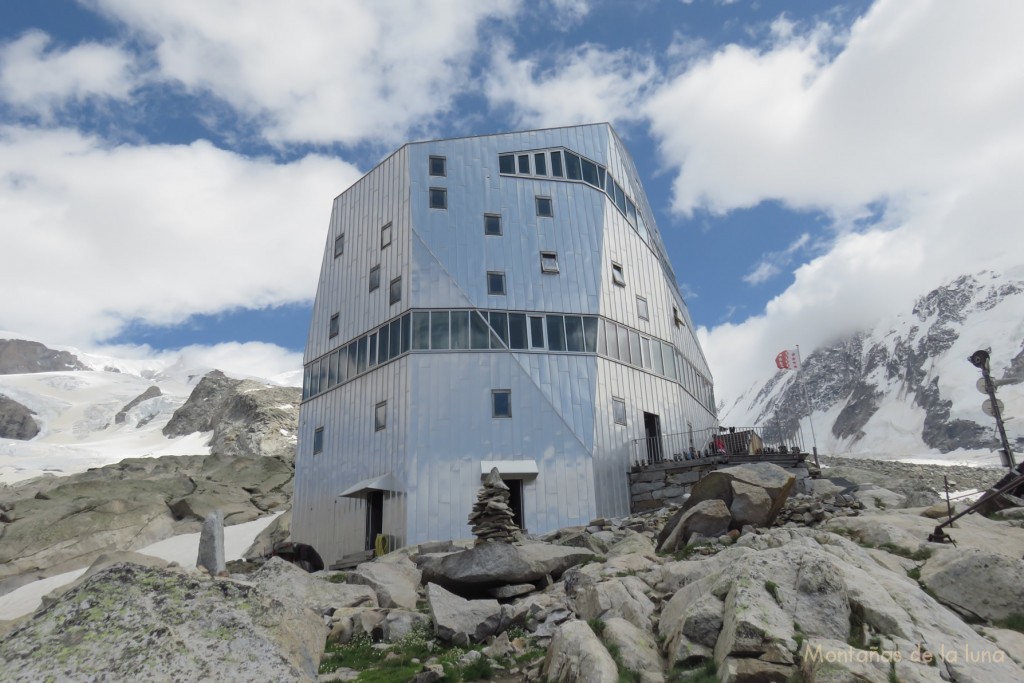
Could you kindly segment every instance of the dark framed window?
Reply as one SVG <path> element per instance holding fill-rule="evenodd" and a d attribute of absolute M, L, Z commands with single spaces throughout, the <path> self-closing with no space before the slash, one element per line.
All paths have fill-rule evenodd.
<path fill-rule="evenodd" d="M 599 187 L 598 168 L 596 164 L 586 159 L 581 159 L 582 167 L 582 177 L 585 182 L 595 187 Z"/>
<path fill-rule="evenodd" d="M 637 305 L 637 311 L 638 315 L 641 320 L 649 320 L 649 309 L 647 300 L 644 297 L 638 296 L 636 297 Z"/>
<path fill-rule="evenodd" d="M 484 214 L 484 231 L 485 235 L 499 236 L 503 235 L 502 228 L 501 216 L 497 214 Z"/>
<path fill-rule="evenodd" d="M 512 418 L 511 399 L 511 391 L 507 389 L 500 389 L 498 390 L 492 390 L 492 417 L 497 418 Z"/>
<path fill-rule="evenodd" d="M 613 419 L 616 424 L 627 425 L 625 403 L 624 399 L 616 397 L 612 397 L 613 411 Z"/>
<path fill-rule="evenodd" d="M 381 248 L 383 249 L 389 246 L 392 242 L 392 223 L 388 223 L 381 228 Z"/>
<path fill-rule="evenodd" d="M 612 277 L 614 284 L 621 286 L 625 286 L 625 281 L 624 276 L 623 265 L 613 262 L 612 265 Z"/>
<path fill-rule="evenodd" d="M 529 320 L 530 338 L 530 348 L 545 348 L 545 337 L 544 333 L 545 319 L 543 316 L 530 316 Z"/>
<path fill-rule="evenodd" d="M 535 174 L 539 176 L 547 176 L 546 156 L 544 152 L 534 153 L 534 166 Z"/>
<path fill-rule="evenodd" d="M 446 176 L 446 157 L 442 156 L 430 156 L 428 164 L 430 176 Z"/>
<path fill-rule="evenodd" d="M 673 306 L 673 315 L 675 326 L 679 327 L 683 325 L 683 320 L 680 311 L 678 307 Z"/>
<path fill-rule="evenodd" d="M 313 454 L 317 454 L 322 453 L 324 442 L 324 427 L 319 427 L 314 430 L 313 447 Z"/>
<path fill-rule="evenodd" d="M 545 273 L 558 273 L 559 271 L 557 252 L 549 251 L 540 251 L 541 270 Z"/>
<path fill-rule="evenodd" d="M 444 188 L 438 188 L 432 187 L 429 191 L 429 207 L 432 209 L 447 209 L 447 190 Z"/>
<path fill-rule="evenodd" d="M 566 151 L 565 154 L 567 178 L 571 180 L 582 180 L 581 160 L 578 156 L 570 152 Z"/>
<path fill-rule="evenodd" d="M 496 271 L 487 271 L 487 290 L 489 295 L 506 295 L 505 280 L 505 273 Z"/>
<path fill-rule="evenodd" d="M 530 175 L 530 156 L 527 154 L 523 154 L 518 156 L 517 161 L 519 174 Z"/>
<path fill-rule="evenodd" d="M 385 401 L 376 404 L 374 412 L 374 427 L 375 431 L 380 431 L 386 428 L 387 414 L 387 402 Z"/>
<path fill-rule="evenodd" d="M 553 217 L 553 207 L 551 197 L 546 197 L 538 196 L 535 198 L 536 204 L 536 215 L 542 217 Z"/>
<path fill-rule="evenodd" d="M 389 303 L 392 304 L 398 303 L 401 299 L 402 290 L 401 283 L 401 276 L 391 280 L 389 290 Z"/>
<path fill-rule="evenodd" d="M 563 177 L 562 153 L 559 151 L 553 151 L 551 154 L 551 159 L 552 175 L 555 177 Z"/>
<path fill-rule="evenodd" d="M 369 291 L 371 292 L 377 290 L 380 285 L 380 265 L 372 266 L 369 272 Z"/>
<path fill-rule="evenodd" d="M 341 256 L 344 252 L 345 235 L 342 233 L 336 236 L 334 247 L 334 254 L 335 258 Z"/>
<path fill-rule="evenodd" d="M 499 172 L 502 174 L 515 174 L 515 156 L 512 154 L 503 154 L 499 156 Z"/>
<path fill-rule="evenodd" d="M 336 313 L 331 315 L 329 322 L 329 337 L 331 338 L 336 337 L 339 333 L 339 315 L 340 314 Z"/>

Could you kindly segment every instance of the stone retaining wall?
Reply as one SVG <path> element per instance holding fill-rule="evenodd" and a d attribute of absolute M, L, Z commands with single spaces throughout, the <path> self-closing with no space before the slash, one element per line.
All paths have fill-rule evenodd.
<path fill-rule="evenodd" d="M 637 472 L 629 473 L 631 501 L 631 512 L 640 512 L 660 508 L 670 503 L 682 503 L 684 495 L 688 493 L 692 484 L 717 467 L 717 457 L 704 460 L 659 463 Z"/>

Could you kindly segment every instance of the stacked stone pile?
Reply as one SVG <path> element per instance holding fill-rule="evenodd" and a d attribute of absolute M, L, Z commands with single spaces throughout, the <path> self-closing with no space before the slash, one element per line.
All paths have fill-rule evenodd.
<path fill-rule="evenodd" d="M 468 519 L 472 527 L 472 532 L 476 538 L 476 544 L 499 542 L 500 543 L 512 543 L 520 538 L 520 528 L 515 524 L 513 510 L 509 505 L 510 491 L 501 478 L 497 468 L 494 468 L 486 478 Z"/>
<path fill-rule="evenodd" d="M 787 500 L 775 522 L 775 526 L 815 526 L 835 517 L 850 516 L 859 516 L 866 506 L 854 496 L 839 493 L 822 496 L 810 494 L 795 494 Z"/>

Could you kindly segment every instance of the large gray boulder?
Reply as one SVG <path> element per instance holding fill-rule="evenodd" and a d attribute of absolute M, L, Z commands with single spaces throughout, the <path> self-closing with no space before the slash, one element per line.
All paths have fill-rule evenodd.
<path fill-rule="evenodd" d="M 729 529 L 732 519 L 730 511 L 725 501 L 718 499 L 707 499 L 693 506 L 681 508 L 667 521 L 658 538 L 658 551 L 670 553 L 684 548 L 693 534 L 697 533 L 707 537 L 714 538 L 726 533 Z"/>
<path fill-rule="evenodd" d="M 621 664 L 624 668 L 637 674 L 641 683 L 662 683 L 665 679 L 664 669 L 657 642 L 649 630 L 639 628 L 629 621 L 620 617 L 613 617 L 606 620 L 602 637 L 610 646 L 614 645 L 618 650 Z"/>
<path fill-rule="evenodd" d="M 622 617 L 639 628 L 649 630 L 651 626 L 651 617 L 655 609 L 654 605 L 644 592 L 646 585 L 637 577 L 625 577 L 582 586 L 577 592 L 573 602 L 577 615 L 584 620 Z"/>
<path fill-rule="evenodd" d="M 741 528 L 747 525 L 758 527 L 764 527 L 768 525 L 773 502 L 767 491 L 763 488 L 742 482 L 734 479 L 731 483 L 733 494 L 732 502 L 729 507 L 734 526 Z"/>
<path fill-rule="evenodd" d="M 551 545 L 546 543 L 526 543 L 519 545 L 500 543 L 487 543 L 463 551 L 441 555 L 422 557 L 419 562 L 423 583 L 435 583 L 459 594 L 476 594 L 484 589 L 506 584 L 521 584 L 539 581 L 548 576 L 558 579 L 565 570 L 594 558 L 594 553 L 586 549 Z"/>
<path fill-rule="evenodd" d="M 971 548 L 947 549 L 930 557 L 921 569 L 920 580 L 942 603 L 967 616 L 996 621 L 1024 613 L 1024 561 L 993 553 Z"/>
<path fill-rule="evenodd" d="M 421 580 L 421 573 L 409 559 L 403 559 L 396 562 L 376 562 L 362 563 L 347 575 L 347 583 L 367 586 L 375 591 L 379 604 L 383 607 L 394 607 L 415 611 L 417 607 L 418 596 L 417 589 Z"/>
<path fill-rule="evenodd" d="M 243 554 L 243 559 L 255 559 L 269 556 L 275 545 L 290 538 L 290 528 L 292 512 L 289 508 L 272 521 L 266 528 L 257 535 L 250 546 Z"/>
<path fill-rule="evenodd" d="M 253 586 L 224 580 L 213 580 L 186 573 L 119 563 L 93 576 L 27 621 L 19 623 L 0 643 L 0 669 L 6 682 L 15 683 L 55 680 L 71 683 L 102 680 L 246 682 L 256 680 L 289 681 L 315 681 L 327 631 L 320 618 L 304 608 L 266 596 Z"/>
<path fill-rule="evenodd" d="M 770 525 L 778 514 L 794 487 L 796 479 L 794 475 L 783 468 L 771 463 L 762 462 L 734 466 L 710 472 L 693 486 L 690 497 L 683 507 L 688 509 L 703 501 L 715 499 L 724 501 L 727 506 L 732 506 L 734 494 L 732 483 L 736 481 L 763 489 L 772 502 L 768 512 L 766 525 Z"/>
<path fill-rule="evenodd" d="M 279 557 L 272 557 L 258 570 L 249 576 L 249 581 L 262 592 L 283 601 L 310 609 L 319 614 L 324 614 L 336 609 L 352 607 L 373 608 L 378 607 L 377 597 L 373 590 L 367 586 L 334 583 L 313 575 Z"/>
<path fill-rule="evenodd" d="M 273 456 L 294 459 L 298 407 L 301 402 L 301 388 L 271 386 L 250 380 L 240 380 L 227 377 L 222 371 L 214 370 L 203 377 L 185 403 L 176 410 L 163 430 L 164 436 L 175 437 L 198 432 L 213 432 L 210 443 L 213 453 L 248 457 Z"/>
<path fill-rule="evenodd" d="M 502 632 L 510 625 L 512 616 L 511 608 L 504 608 L 495 600 L 466 600 L 446 590 L 437 584 L 429 583 L 426 590 L 431 619 L 434 624 L 435 634 L 441 639 L 463 647 L 482 642 L 488 637 Z"/>
<path fill-rule="evenodd" d="M 617 666 L 605 647 L 587 623 L 580 621 L 568 621 L 560 626 L 555 632 L 547 651 L 542 671 L 546 680 L 561 683 L 617 683 L 619 679 Z"/>
<path fill-rule="evenodd" d="M 32 416 L 36 413 L 18 402 L 0 393 L 0 438 L 19 440 L 29 440 L 35 437 L 40 431 L 39 425 Z"/>

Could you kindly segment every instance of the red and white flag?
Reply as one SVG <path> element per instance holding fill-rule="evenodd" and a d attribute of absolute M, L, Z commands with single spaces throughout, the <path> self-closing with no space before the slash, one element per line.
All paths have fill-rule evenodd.
<path fill-rule="evenodd" d="M 797 350 L 784 350 L 777 354 L 775 358 L 775 363 L 780 370 L 797 370 L 799 366 L 799 358 Z"/>

